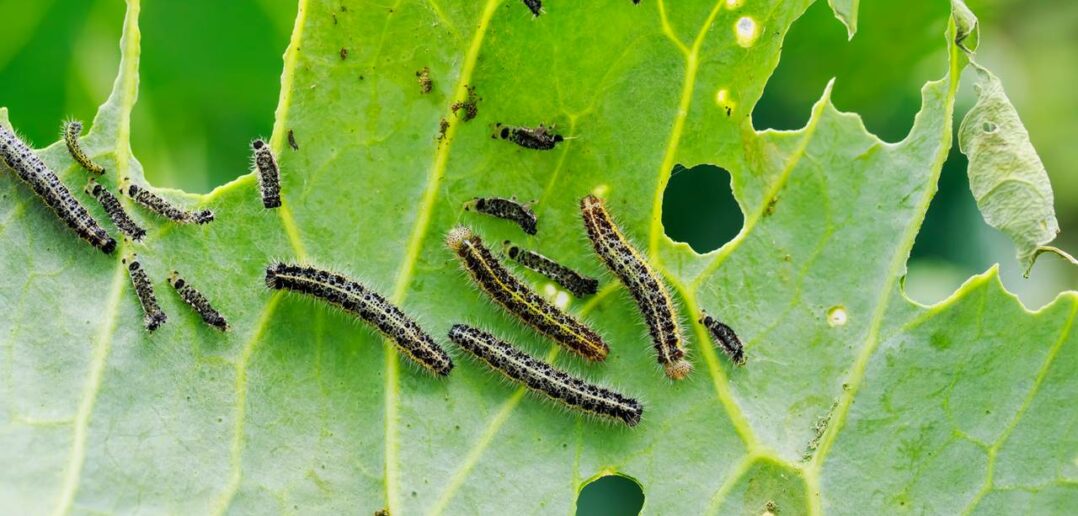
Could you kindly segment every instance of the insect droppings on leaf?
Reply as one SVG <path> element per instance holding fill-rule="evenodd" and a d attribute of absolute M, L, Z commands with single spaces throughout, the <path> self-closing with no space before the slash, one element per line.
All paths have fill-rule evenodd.
<path fill-rule="evenodd" d="M 440 119 L 439 126 L 439 130 L 437 139 L 440 143 L 446 137 L 446 133 L 449 127 L 449 121 L 444 117 Z"/>
<path fill-rule="evenodd" d="M 463 101 L 458 101 L 451 105 L 452 112 L 458 116 L 461 120 L 466 122 L 475 118 L 478 113 L 478 109 L 477 105 L 481 98 L 477 96 L 475 87 L 470 85 L 466 87 L 467 91 L 467 98 Z"/>
<path fill-rule="evenodd" d="M 420 92 L 423 94 L 427 94 L 431 92 L 433 87 L 433 82 L 430 77 L 430 72 L 429 67 L 426 66 L 416 72 L 417 81 L 420 86 Z"/>

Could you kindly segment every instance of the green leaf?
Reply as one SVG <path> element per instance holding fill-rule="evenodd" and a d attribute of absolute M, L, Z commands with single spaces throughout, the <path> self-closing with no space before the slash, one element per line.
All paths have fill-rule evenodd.
<path fill-rule="evenodd" d="M 1018 260 L 1029 270 L 1040 247 L 1054 240 L 1060 229 L 1055 216 L 1053 194 L 1047 172 L 1031 142 L 1026 130 L 997 77 L 981 66 L 975 65 L 978 81 L 976 86 L 978 101 L 966 115 L 959 129 L 959 147 L 969 158 L 968 174 L 973 195 L 986 222 L 1009 236 L 1016 244 Z"/>
<path fill-rule="evenodd" d="M 851 40 L 857 31 L 857 21 L 859 5 L 859 0 L 827 0 L 835 14 L 836 18 L 840 21 L 847 27 L 848 36 Z"/>
<path fill-rule="evenodd" d="M 772 501 L 779 513 L 1012 512 L 1016 506 L 1061 511 L 1077 502 L 1073 396 L 1078 370 L 1078 339 L 1072 331 L 1078 296 L 1069 292 L 1035 314 L 1027 311 L 998 283 L 995 269 L 972 279 L 951 298 L 931 308 L 913 304 L 901 293 L 905 264 L 951 144 L 954 98 L 965 59 L 949 33 L 950 65 L 943 78 L 923 87 L 923 107 L 905 141 L 889 145 L 868 134 L 858 117 L 834 109 L 828 88 L 801 131 L 754 131 L 749 116 L 778 60 L 783 35 L 810 2 L 749 2 L 730 10 L 725 2 L 548 2 L 547 13 L 534 20 L 520 1 L 400 2 L 394 8 L 302 0 L 284 66 L 272 146 L 281 158 L 284 207 L 263 210 L 251 173 L 202 197 L 164 191 L 178 202 L 215 209 L 218 221 L 205 226 L 173 226 L 129 206 L 152 229 L 141 255 L 171 321 L 149 336 L 121 264 L 78 241 L 9 172 L 0 176 L 0 329 L 1 341 L 0 506 L 27 512 L 371 512 L 387 506 L 394 513 L 571 513 L 580 486 L 596 476 L 621 473 L 640 481 L 651 513 L 759 513 Z M 470 286 L 440 239 L 456 223 L 470 224 L 490 243 L 511 237 L 592 275 L 602 271 L 584 239 L 576 203 L 589 192 L 604 191 L 610 208 L 677 293 L 697 371 L 675 385 L 662 378 L 632 302 L 609 276 L 598 296 L 569 305 L 609 339 L 612 354 L 602 365 L 584 366 L 501 313 Z M 262 286 L 263 268 L 272 258 L 308 261 L 349 273 L 402 305 L 441 341 L 453 322 L 469 322 L 491 329 L 527 350 L 644 400 L 644 421 L 633 430 L 603 424 L 548 406 L 463 358 L 449 379 L 435 380 L 400 359 L 394 348 L 346 315 Z M 661 223 L 662 192 L 674 165 L 708 162 L 729 169 L 746 224 L 734 241 L 705 256 L 665 237 Z M 138 0 L 129 0 L 119 78 L 84 144 L 110 171 L 104 182 L 143 175 L 129 145 L 138 78 Z M 477 194 L 539 199 L 540 233 L 527 239 L 509 224 L 463 212 L 463 203 Z M 229 317 L 233 330 L 223 335 L 201 323 L 164 284 L 168 270 L 178 269 Z M 747 344 L 748 364 L 739 369 L 720 356 L 694 318 L 702 307 L 732 325 Z M 555 124 L 567 140 L 550 152 L 530 151 L 490 137 L 496 124 Z M 81 186 L 84 176 L 58 143 L 40 153 L 71 187 Z M 479 98 L 477 118 L 465 123 L 450 111 L 474 87 Z M 421 95 L 414 72 L 428 66 L 434 91 Z M 752 17 L 754 33 L 737 40 L 744 17 Z M 291 130 L 301 150 L 286 145 Z"/>

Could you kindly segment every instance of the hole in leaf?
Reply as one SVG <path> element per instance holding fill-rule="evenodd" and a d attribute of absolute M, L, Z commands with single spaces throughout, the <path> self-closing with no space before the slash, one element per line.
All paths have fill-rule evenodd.
<path fill-rule="evenodd" d="M 181 188 L 190 192 L 205 192 L 250 170 L 250 140 L 260 136 L 269 138 L 280 88 L 281 56 L 288 43 L 296 11 L 295 3 L 275 5 L 257 0 L 216 1 L 212 0 L 192 0 L 181 2 L 146 2 L 140 16 L 143 49 L 139 99 L 133 114 L 133 146 L 149 180 L 156 185 Z"/>
<path fill-rule="evenodd" d="M 971 276 L 982 273 L 994 264 L 998 264 L 1001 282 L 1029 308 L 1044 306 L 1069 285 L 1071 270 L 1062 260 L 1038 262 L 1030 281 L 1022 277 L 1023 269 L 1016 259 L 1014 245 L 1007 236 L 985 223 L 970 192 L 966 168 L 968 161 L 954 145 L 945 164 L 938 185 L 938 190 L 931 203 L 910 255 L 907 274 L 903 286 L 907 296 L 921 304 L 932 304 L 947 298 Z"/>
<path fill-rule="evenodd" d="M 594 480 L 586 484 L 580 491 L 577 501 L 576 516 L 635 516 L 639 514 L 643 505 L 644 497 L 641 486 L 634 480 L 622 475 L 607 475 Z"/>
<path fill-rule="evenodd" d="M 995 132 L 997 129 L 997 125 L 991 122 L 985 122 L 982 127 L 983 131 L 986 133 L 991 133 Z"/>
<path fill-rule="evenodd" d="M 792 26 L 785 39 L 779 64 L 766 86 L 761 99 L 753 111 L 754 127 L 785 130 L 802 128 L 813 105 L 818 100 L 829 80 L 836 79 L 832 100 L 841 110 L 859 113 L 869 129 L 887 141 L 898 141 L 906 136 L 920 107 L 922 85 L 943 75 L 947 68 L 946 46 L 942 36 L 949 20 L 950 11 L 948 2 L 861 2 L 858 15 L 859 29 L 855 38 L 848 42 L 846 28 L 836 20 L 828 2 L 815 2 Z M 902 45 L 896 45 L 894 37 L 901 33 Z"/>
<path fill-rule="evenodd" d="M 663 196 L 662 221 L 666 234 L 675 241 L 687 243 L 695 251 L 702 254 L 713 251 L 737 235 L 743 224 L 743 215 L 732 194 L 730 183 L 730 175 L 725 169 L 712 165 L 698 165 L 688 169 L 679 164 L 675 166 Z"/>

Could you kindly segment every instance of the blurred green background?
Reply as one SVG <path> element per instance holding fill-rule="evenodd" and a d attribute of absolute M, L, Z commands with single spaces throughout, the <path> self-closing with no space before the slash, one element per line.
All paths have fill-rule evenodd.
<path fill-rule="evenodd" d="M 271 131 L 278 93 L 282 53 L 287 45 L 296 9 L 296 0 L 175 0 L 144 2 L 141 20 L 143 49 L 140 98 L 134 115 L 133 148 L 152 183 L 204 193 L 248 171 L 248 140 Z M 888 141 L 899 141 L 908 131 L 919 105 L 921 85 L 941 76 L 946 67 L 942 36 L 949 12 L 949 0 L 906 2 L 870 0 L 861 3 L 859 34 L 850 42 L 823 0 L 819 1 L 795 24 L 787 38 L 781 62 L 753 116 L 756 128 L 794 129 L 803 126 L 810 109 L 831 77 L 837 77 L 833 100 L 840 109 L 862 114 L 868 129 Z M 68 116 L 89 120 L 110 91 L 119 61 L 118 43 L 125 4 L 119 0 L 0 0 L 0 105 L 10 107 L 13 124 L 40 147 L 58 139 L 60 122 Z M 1062 233 L 1056 245 L 1078 253 L 1078 176 L 1072 169 L 1078 161 L 1078 92 L 1078 2 L 1071 0 L 967 0 L 982 21 L 981 61 L 1000 76 L 1051 176 Z M 911 298 L 926 304 L 942 300 L 970 276 L 1000 262 L 1004 284 L 1031 308 L 1041 307 L 1062 290 L 1078 288 L 1078 271 L 1052 256 L 1043 255 L 1028 281 L 1022 278 L 1010 240 L 983 223 L 968 189 L 964 158 L 955 150 L 944 169 L 937 194 L 914 249 L 905 286 Z M 714 249 L 736 235 L 742 217 L 730 194 L 728 174 L 716 168 L 687 163 L 676 170 L 664 201 L 664 222 L 670 235 L 702 252 Z M 578 503 L 580 514 L 634 514 L 643 500 L 639 487 L 629 480 L 611 477 L 586 486 Z M 961 94 L 958 110 L 962 115 L 974 99 L 968 85 Z M 719 224 L 699 225 L 700 220 L 721 220 Z"/>

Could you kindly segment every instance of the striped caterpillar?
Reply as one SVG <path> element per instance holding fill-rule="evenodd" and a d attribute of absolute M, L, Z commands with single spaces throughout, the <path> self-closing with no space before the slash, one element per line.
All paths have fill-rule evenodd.
<path fill-rule="evenodd" d="M 587 232 L 596 252 L 607 266 L 622 282 L 630 292 L 645 320 L 656 352 L 658 362 L 663 366 L 668 377 L 675 380 L 683 379 L 692 371 L 692 364 L 688 362 L 674 304 L 665 286 L 638 251 L 628 241 L 606 210 L 603 201 L 595 196 L 590 195 L 581 200 L 581 211 Z"/>
<path fill-rule="evenodd" d="M 14 132 L 0 124 L 0 156 L 9 167 L 14 170 L 20 179 L 32 188 L 37 195 L 46 203 L 59 218 L 81 238 L 106 254 L 112 253 L 116 247 L 116 242 L 87 211 L 55 174 L 29 148 Z"/>
<path fill-rule="evenodd" d="M 83 127 L 81 121 L 73 120 L 64 124 L 63 131 L 63 136 L 67 147 L 70 154 L 75 161 L 86 170 L 92 174 L 99 176 L 105 174 L 105 168 L 98 164 L 94 163 L 81 147 L 79 140 Z"/>
<path fill-rule="evenodd" d="M 534 392 L 540 393 L 569 407 L 594 415 L 619 420 L 631 427 L 639 423 L 643 412 L 643 407 L 638 401 L 603 387 L 586 382 L 529 355 L 488 333 L 462 324 L 455 324 L 449 332 L 449 339 L 482 361 L 493 369 L 513 380 L 522 383 Z"/>
<path fill-rule="evenodd" d="M 537 330 L 571 351 L 593 361 L 603 361 L 609 353 L 609 347 L 596 332 L 542 298 L 506 269 L 475 234 L 467 227 L 457 227 L 447 234 L 446 244 L 458 257 L 462 265 L 478 286 L 506 310 Z"/>
<path fill-rule="evenodd" d="M 434 374 L 445 376 L 454 368 L 451 358 L 416 322 L 382 296 L 360 284 L 343 276 L 315 268 L 283 263 L 273 263 L 266 268 L 265 282 L 270 289 L 285 289 L 316 297 L 340 308 L 372 325 L 396 344 L 399 349 L 421 366 Z"/>

